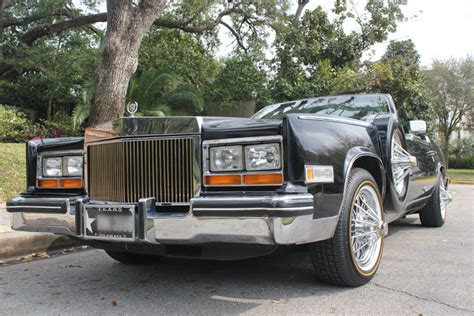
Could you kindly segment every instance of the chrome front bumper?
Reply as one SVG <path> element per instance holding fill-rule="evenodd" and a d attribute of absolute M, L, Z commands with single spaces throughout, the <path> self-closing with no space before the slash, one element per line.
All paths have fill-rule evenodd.
<path fill-rule="evenodd" d="M 273 245 L 280 245 L 303 244 L 332 238 L 338 220 L 338 216 L 313 219 L 313 195 L 306 193 L 281 195 L 246 197 L 238 196 L 216 197 L 199 197 L 192 199 L 189 213 L 162 213 L 150 212 L 150 208 L 144 211 L 143 222 L 144 234 L 133 242 L 152 244 L 182 244 L 227 243 Z M 76 225 L 76 206 L 81 204 L 72 199 L 53 199 L 18 197 L 7 203 L 7 211 L 13 213 L 13 229 L 21 231 L 46 232 L 68 235 L 83 239 Z M 150 205 L 150 199 L 139 201 L 145 205 Z"/>

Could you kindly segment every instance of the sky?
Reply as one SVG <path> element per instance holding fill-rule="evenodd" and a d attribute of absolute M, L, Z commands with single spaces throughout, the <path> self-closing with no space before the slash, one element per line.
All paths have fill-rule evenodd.
<path fill-rule="evenodd" d="M 463 58 L 469 55 L 474 55 L 474 0 L 408 0 L 408 5 L 401 7 L 407 21 L 398 24 L 396 33 L 390 34 L 388 40 L 383 43 L 376 44 L 363 58 L 374 61 L 379 59 L 383 54 L 390 40 L 405 40 L 411 38 L 415 44 L 421 58 L 421 66 L 429 67 L 433 59 Z M 232 36 L 221 27 L 219 35 L 222 43 L 222 49 L 218 52 L 218 56 L 224 56 L 232 51 Z M 305 10 L 312 9 L 319 5 L 329 12 L 333 6 L 334 0 L 310 0 Z M 357 1 L 363 5 L 366 1 Z"/>
<path fill-rule="evenodd" d="M 421 57 L 421 62 L 422 66 L 429 66 L 433 59 L 463 58 L 469 55 L 474 56 L 474 0 L 408 0 L 408 5 L 403 8 L 404 15 L 410 19 L 400 24 L 397 29 L 397 32 L 389 36 L 389 40 L 399 40 L 412 39 Z M 375 58 L 380 57 L 385 50 L 388 42 L 374 46 Z"/>

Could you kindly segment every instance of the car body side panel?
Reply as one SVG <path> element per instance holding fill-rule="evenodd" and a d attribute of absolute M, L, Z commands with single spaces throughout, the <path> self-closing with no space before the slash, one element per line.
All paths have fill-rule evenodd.
<path fill-rule="evenodd" d="M 334 183 L 320 184 L 308 184 L 308 191 L 315 196 L 315 217 L 333 216 L 338 214 L 342 200 L 347 172 L 353 158 L 368 155 L 375 157 L 380 157 L 380 146 L 376 128 L 369 123 L 349 121 L 349 124 L 340 120 L 306 115 L 292 114 L 287 116 L 284 122 L 284 140 L 288 164 L 285 165 L 285 176 L 288 181 L 302 184 L 305 180 L 304 165 L 332 165 L 334 169 Z"/>

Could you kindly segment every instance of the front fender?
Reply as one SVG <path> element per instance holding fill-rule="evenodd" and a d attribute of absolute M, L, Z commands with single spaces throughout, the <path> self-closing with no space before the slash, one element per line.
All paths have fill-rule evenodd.
<path fill-rule="evenodd" d="M 381 150 L 377 128 L 370 123 L 356 120 L 315 116 L 317 115 L 309 115 L 291 114 L 286 117 L 283 124 L 285 145 L 287 154 L 285 168 L 285 175 L 288 182 L 304 184 L 305 178 L 304 165 L 331 165 L 334 169 L 334 182 L 322 184 L 307 184 L 307 189 L 314 197 L 314 218 L 334 216 L 339 214 L 344 192 L 347 175 L 355 160 L 364 155 L 376 158 L 382 169 L 383 165 L 380 158 Z"/>

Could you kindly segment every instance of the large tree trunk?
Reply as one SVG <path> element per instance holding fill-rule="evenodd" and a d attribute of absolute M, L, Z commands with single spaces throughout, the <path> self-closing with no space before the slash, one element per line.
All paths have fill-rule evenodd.
<path fill-rule="evenodd" d="M 96 77 L 93 102 L 89 121 L 89 125 L 96 125 L 113 119 L 121 116 L 123 112 L 128 84 L 131 77 L 135 71 L 138 63 L 138 53 L 140 45 L 144 35 L 149 29 L 158 15 L 163 11 L 166 0 L 141 0 L 138 5 L 134 5 L 132 0 L 107 0 L 108 13 L 107 20 L 107 28 L 101 62 L 96 71 Z"/>

